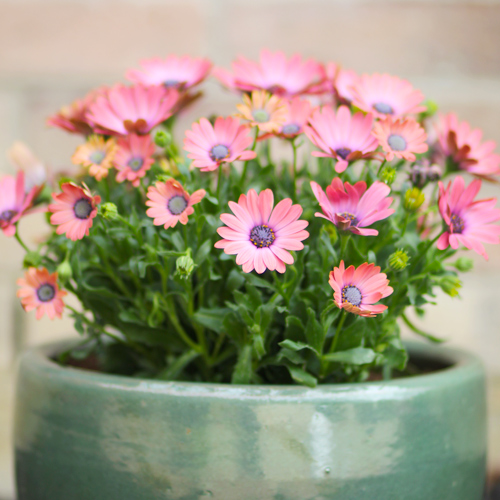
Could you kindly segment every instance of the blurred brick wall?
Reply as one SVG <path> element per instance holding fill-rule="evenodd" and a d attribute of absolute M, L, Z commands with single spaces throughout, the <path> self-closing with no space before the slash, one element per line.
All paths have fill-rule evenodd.
<path fill-rule="evenodd" d="M 122 79 L 126 68 L 136 65 L 139 59 L 172 53 L 208 56 L 219 65 L 228 66 L 238 53 L 254 59 L 262 47 L 285 50 L 288 54 L 298 51 L 324 61 L 334 60 L 360 72 L 389 72 L 409 79 L 444 110 L 456 110 L 460 117 L 483 129 L 487 138 L 500 139 L 500 1 L 409 0 L 302 0 L 132 0 L 128 1 L 96 0 L 0 0 L 0 151 L 5 151 L 14 140 L 23 139 L 51 168 L 69 167 L 69 159 L 79 139 L 57 130 L 45 128 L 44 120 L 48 115 L 94 86 Z M 500 373 L 500 311 L 497 292 L 500 275 L 500 248 L 489 246 L 490 264 L 479 259 L 475 274 L 465 277 L 462 301 L 442 297 L 439 309 L 431 311 L 425 323 L 426 328 L 474 350 L 482 356 L 492 373 Z M 0 246 L 0 366 L 10 362 L 14 343 L 21 343 L 20 335 L 25 332 L 28 343 L 39 342 L 67 335 L 72 330 L 69 321 L 35 321 L 33 315 L 23 316 L 14 293 L 22 256 L 14 240 L 0 237 Z M 182 120 L 185 127 L 194 119 L 209 112 L 230 113 L 236 98 L 221 90 L 216 82 L 207 82 L 205 99 Z M 40 215 L 22 221 L 21 230 L 29 241 L 39 235 Z M 0 172 L 12 172 L 12 168 L 0 153 Z M 496 195 L 497 186 L 486 186 L 483 194 Z"/>

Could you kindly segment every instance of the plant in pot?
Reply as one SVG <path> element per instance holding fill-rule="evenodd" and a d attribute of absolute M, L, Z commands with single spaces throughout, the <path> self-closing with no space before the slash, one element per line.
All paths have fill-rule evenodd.
<path fill-rule="evenodd" d="M 452 114 L 434 118 L 435 106 L 407 81 L 386 74 L 360 75 L 337 66 L 263 50 L 257 63 L 240 57 L 230 70 L 213 69 L 209 60 L 176 57 L 148 60 L 126 74 L 132 84 L 97 89 L 50 118 L 49 124 L 83 137 L 73 156 L 73 174 L 41 183 L 27 171 L 0 180 L 0 227 L 26 250 L 25 276 L 19 279 L 18 295 L 25 310 L 55 318 L 71 314 L 81 342 L 33 350 L 23 357 L 19 374 L 15 435 L 18 500 L 172 499 L 437 499 L 481 499 L 485 470 L 485 417 L 484 374 L 479 362 L 467 353 L 432 345 L 440 340 L 420 330 L 411 319 L 433 301 L 437 288 L 455 297 L 461 284 L 457 274 L 471 269 L 471 260 L 456 253 L 466 248 L 487 257 L 483 243 L 498 244 L 500 212 L 494 199 L 477 199 L 481 183 L 500 173 L 500 159 L 479 132 Z M 201 95 L 197 87 L 210 73 L 243 98 L 232 116 L 200 118 L 185 132 L 182 149 L 174 140 L 175 118 Z M 23 242 L 17 222 L 35 209 L 46 210 L 51 231 L 36 248 Z M 400 322 L 431 342 L 404 345 L 400 338 Z M 67 293 L 77 298 L 78 308 L 67 304 Z"/>

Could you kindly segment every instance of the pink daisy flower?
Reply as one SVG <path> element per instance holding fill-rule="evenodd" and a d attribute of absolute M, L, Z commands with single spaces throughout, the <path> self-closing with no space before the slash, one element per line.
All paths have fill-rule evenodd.
<path fill-rule="evenodd" d="M 31 267 L 25 272 L 25 277 L 17 280 L 17 283 L 20 288 L 17 292 L 17 296 L 21 299 L 21 303 L 26 312 L 36 309 L 36 319 L 41 319 L 45 313 L 50 319 L 61 318 L 64 307 L 63 297 L 67 295 L 66 291 L 59 289 L 57 282 L 58 273 L 49 274 L 48 270 L 44 268 L 38 269 Z"/>
<path fill-rule="evenodd" d="M 278 133 L 276 135 L 286 139 L 292 139 L 304 132 L 304 127 L 307 123 L 311 115 L 313 109 L 311 103 L 308 101 L 299 97 L 295 97 L 289 101 L 285 101 L 285 106 L 286 112 L 284 122 L 279 129 Z"/>
<path fill-rule="evenodd" d="M 495 141 L 488 141 L 481 143 L 482 139 L 482 131 L 479 129 L 472 129 L 467 121 L 459 122 L 455 114 L 451 113 L 441 117 L 437 125 L 438 136 L 438 140 L 440 151 L 443 155 L 450 158 L 456 165 L 458 169 L 465 170 L 474 175 L 490 180 L 492 176 L 500 174 L 500 155 L 493 153 L 496 146 Z"/>
<path fill-rule="evenodd" d="M 9 175 L 0 178 L 0 228 L 6 236 L 10 237 L 14 235 L 16 231 L 16 224 L 23 215 L 30 213 L 31 209 L 36 198 L 44 186 L 34 186 L 27 194 L 25 191 L 25 175 L 23 171 L 18 171 L 16 178 Z"/>
<path fill-rule="evenodd" d="M 386 74 L 375 74 L 371 75 L 362 75 L 353 85 L 351 89 L 353 98 L 352 101 L 355 106 L 367 112 L 371 112 L 378 118 L 384 118 L 389 115 L 395 117 L 399 117 L 403 115 L 419 113 L 426 110 L 426 107 L 421 104 L 424 99 L 424 95 L 418 90 L 414 89 L 412 85 L 406 80 Z"/>
<path fill-rule="evenodd" d="M 391 161 L 395 157 L 412 162 L 416 160 L 415 153 L 424 153 L 429 149 L 426 143 L 427 135 L 424 129 L 412 118 L 408 118 L 395 120 L 391 118 L 387 118 L 376 123 L 373 130 L 373 135 L 377 140 L 386 153 L 386 160 Z"/>
<path fill-rule="evenodd" d="M 162 86 L 147 87 L 140 84 L 129 87 L 118 84 L 108 90 L 104 95 L 100 95 L 90 104 L 86 117 L 93 125 L 96 132 L 108 135 L 126 135 L 130 133 L 145 134 L 151 131 L 151 129 L 171 116 L 179 98 L 179 92 L 175 89 L 166 89 Z"/>
<path fill-rule="evenodd" d="M 373 115 L 359 112 L 352 115 L 347 106 L 340 106 L 336 112 L 331 106 L 326 106 L 315 111 L 309 121 L 309 126 L 304 127 L 304 132 L 314 145 L 320 148 L 323 152 L 316 151 L 311 154 L 318 157 L 329 157 L 337 159 L 335 169 L 338 174 L 345 171 L 349 163 L 364 158 L 371 158 L 377 147 L 377 141 L 372 135 Z"/>
<path fill-rule="evenodd" d="M 458 249 L 460 245 L 473 250 L 488 259 L 488 256 L 481 242 L 496 244 L 500 243 L 500 226 L 491 224 L 500 219 L 500 209 L 494 208 L 497 200 L 493 198 L 473 201 L 481 186 L 481 180 L 474 180 L 466 189 L 463 177 L 456 177 L 452 182 L 450 181 L 446 189 L 440 181 L 439 184 L 440 195 L 438 204 L 441 215 L 447 227 L 447 231 L 440 236 L 437 242 L 438 249 L 443 250 L 450 246 L 454 249 Z"/>
<path fill-rule="evenodd" d="M 194 212 L 193 206 L 201 201 L 207 192 L 202 189 L 196 191 L 191 195 L 185 191 L 181 184 L 174 179 L 170 179 L 165 182 L 156 182 L 155 186 L 150 186 L 148 189 L 146 205 L 150 207 L 146 212 L 148 217 L 154 218 L 153 225 L 164 225 L 164 228 L 175 227 L 178 222 L 185 225 L 188 221 L 188 216 Z"/>
<path fill-rule="evenodd" d="M 324 93 L 333 94 L 340 103 L 348 104 L 353 100 L 352 87 L 357 81 L 359 77 L 355 71 L 351 70 L 347 70 L 342 68 L 334 62 L 330 62 L 323 66 L 322 71 L 324 82 L 317 87 L 312 88 L 319 93 Z"/>
<path fill-rule="evenodd" d="M 119 139 L 117 143 L 118 147 L 114 160 L 114 165 L 118 172 L 116 179 L 119 183 L 126 180 L 130 181 L 136 188 L 140 183 L 140 179 L 144 177 L 154 162 L 153 155 L 155 151 L 155 145 L 150 136 L 151 135 L 139 136 L 135 134 L 130 134 L 129 136 Z"/>
<path fill-rule="evenodd" d="M 187 130 L 185 134 L 184 145 L 184 149 L 190 154 L 186 155 L 193 160 L 193 166 L 199 168 L 203 171 L 211 171 L 215 170 L 223 163 L 229 163 L 239 160 L 246 161 L 256 157 L 256 152 L 244 150 L 251 145 L 253 141 L 249 134 L 248 128 L 240 124 L 238 119 L 230 116 L 226 118 L 218 117 L 213 126 L 206 118 L 202 118 L 197 122 L 193 123 L 191 130 Z"/>
<path fill-rule="evenodd" d="M 221 227 L 216 230 L 223 239 L 215 243 L 215 248 L 222 248 L 226 254 L 236 254 L 236 264 L 241 265 L 244 272 L 248 273 L 255 269 L 257 273 L 261 274 L 267 269 L 284 273 L 286 268 L 285 264 L 293 264 L 294 259 L 289 250 L 301 250 L 305 246 L 300 242 L 310 235 L 305 229 L 309 222 L 299 219 L 303 208 L 299 205 L 292 205 L 291 199 L 284 199 L 273 208 L 274 202 L 273 192 L 269 189 L 263 190 L 259 195 L 251 188 L 247 195 L 242 194 L 237 203 L 229 201 L 229 206 L 234 214 L 223 214 L 219 217 L 227 227 Z"/>
<path fill-rule="evenodd" d="M 251 61 L 241 56 L 232 64 L 232 73 L 221 68 L 216 68 L 213 73 L 227 88 L 243 91 L 264 90 L 280 96 L 287 97 L 308 93 L 310 87 L 318 83 L 321 78 L 321 65 L 312 59 L 303 60 L 299 54 L 295 54 L 288 60 L 283 52 L 278 51 L 273 53 L 263 48 L 260 54 L 260 62 Z"/>
<path fill-rule="evenodd" d="M 49 205 L 48 209 L 52 214 L 50 220 L 51 224 L 58 226 L 56 230 L 57 234 L 66 234 L 66 237 L 74 241 L 79 240 L 89 235 L 89 230 L 93 224 L 93 219 L 97 214 L 97 206 L 101 200 L 100 196 L 92 196 L 87 186 L 79 187 L 72 183 L 65 183 L 61 185 L 62 193 L 56 194 L 52 194 L 55 203 Z"/>
<path fill-rule="evenodd" d="M 141 61 L 142 70 L 131 69 L 127 71 L 126 78 L 135 83 L 143 84 L 147 86 L 163 85 L 168 88 L 174 87 L 180 90 L 186 90 L 198 84 L 206 78 L 212 67 L 212 63 L 209 59 L 196 58 L 192 58 L 188 56 L 179 57 L 175 55 L 170 55 L 164 59 L 156 58 Z"/>
<path fill-rule="evenodd" d="M 390 188 L 386 184 L 377 181 L 368 188 L 363 180 L 352 185 L 347 182 L 343 183 L 338 177 L 333 179 L 331 185 L 326 188 L 326 194 L 316 182 L 311 181 L 311 188 L 322 209 L 323 214 L 316 212 L 315 216 L 329 220 L 341 230 L 348 230 L 355 234 L 366 236 L 378 236 L 378 230 L 364 228 L 375 222 L 386 218 L 393 214 L 396 210 L 388 208 L 394 200 L 389 196 Z"/>
<path fill-rule="evenodd" d="M 18 170 L 22 170 L 25 173 L 24 186 L 25 193 L 27 194 L 35 187 L 42 189 L 44 185 L 48 180 L 48 173 L 46 168 L 42 161 L 38 159 L 28 146 L 22 142 L 16 140 L 7 151 L 7 156 L 13 166 Z"/>
<path fill-rule="evenodd" d="M 389 282 L 385 273 L 380 273 L 381 268 L 372 264 L 364 263 L 357 268 L 351 265 L 346 270 L 344 261 L 341 261 L 339 267 L 334 267 L 334 269 L 330 274 L 329 283 L 334 291 L 334 302 L 340 309 L 344 309 L 348 312 L 366 317 L 373 317 L 381 313 L 387 309 L 387 306 L 375 303 L 393 293 L 393 288 L 388 286 Z"/>

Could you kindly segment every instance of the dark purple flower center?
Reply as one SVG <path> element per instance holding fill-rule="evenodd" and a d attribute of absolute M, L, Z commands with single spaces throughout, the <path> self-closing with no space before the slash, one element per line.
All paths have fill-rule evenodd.
<path fill-rule="evenodd" d="M 338 156 L 345 160 L 346 160 L 347 156 L 352 152 L 352 150 L 348 148 L 340 148 L 335 151 Z"/>
<path fill-rule="evenodd" d="M 351 224 L 351 226 L 356 226 L 359 222 L 356 217 L 356 216 L 351 213 L 347 212 L 343 212 L 343 213 L 339 214 L 346 219 L 350 220 Z"/>
<path fill-rule="evenodd" d="M 389 104 L 382 102 L 378 102 L 373 105 L 373 108 L 380 113 L 385 114 L 393 114 L 394 112 L 393 108 Z"/>
<path fill-rule="evenodd" d="M 175 195 L 168 201 L 167 206 L 168 209 L 172 215 L 179 215 L 184 212 L 188 205 L 188 202 L 183 195 Z"/>
<path fill-rule="evenodd" d="M 353 285 L 348 285 L 350 286 L 345 286 L 342 290 L 342 300 L 351 304 L 355 306 L 359 306 L 362 300 L 362 296 L 361 292 L 357 287 Z"/>
<path fill-rule="evenodd" d="M 180 82 L 179 81 L 179 80 L 172 79 L 168 79 L 163 82 L 163 85 L 168 88 L 176 87 Z"/>
<path fill-rule="evenodd" d="M 387 142 L 393 151 L 404 151 L 407 147 L 407 143 L 404 137 L 398 134 L 391 134 L 388 138 Z"/>
<path fill-rule="evenodd" d="M 210 156 L 213 161 L 220 161 L 228 157 L 230 153 L 229 148 L 223 145 L 220 145 L 220 144 L 213 147 L 210 152 Z"/>
<path fill-rule="evenodd" d="M 283 135 L 294 135 L 300 132 L 300 126 L 296 124 L 292 123 L 283 126 L 281 131 Z"/>
<path fill-rule="evenodd" d="M 55 287 L 51 284 L 45 283 L 40 286 L 36 291 L 38 299 L 42 302 L 49 302 L 55 297 L 56 293 Z"/>
<path fill-rule="evenodd" d="M 105 158 L 106 154 L 102 151 L 96 150 L 98 151 L 94 151 L 89 155 L 89 159 L 93 164 L 100 165 L 101 163 Z"/>
<path fill-rule="evenodd" d="M 73 208 L 75 216 L 79 219 L 88 219 L 93 209 L 92 205 L 89 200 L 85 198 L 81 198 L 75 203 Z"/>
<path fill-rule="evenodd" d="M 276 239 L 274 231 L 268 226 L 264 224 L 264 225 L 255 226 L 250 233 L 250 240 L 257 248 L 269 247 Z"/>
<path fill-rule="evenodd" d="M 15 215 L 17 215 L 18 212 L 14 210 L 6 210 L 0 213 L 0 222 L 10 222 Z"/>
<path fill-rule="evenodd" d="M 127 164 L 130 168 L 132 170 L 135 172 L 139 170 L 143 165 L 145 160 L 141 157 L 132 157 Z"/>
<path fill-rule="evenodd" d="M 450 218 L 450 227 L 453 233 L 457 234 L 461 234 L 463 231 L 465 226 L 464 221 L 461 217 L 455 214 L 452 214 Z"/>

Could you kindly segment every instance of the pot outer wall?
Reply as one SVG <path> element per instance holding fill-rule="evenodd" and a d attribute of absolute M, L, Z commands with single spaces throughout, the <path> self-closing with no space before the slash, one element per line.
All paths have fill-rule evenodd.
<path fill-rule="evenodd" d="M 26 352 L 21 362 L 18 383 L 15 436 L 18 500 L 202 500 L 206 499 L 239 500 L 481 500 L 484 488 L 486 444 L 485 375 L 479 360 L 458 350 L 415 344 L 410 347 L 411 352 L 451 362 L 455 366 L 431 374 L 385 382 L 327 385 L 315 389 L 293 386 L 237 386 L 154 381 L 100 374 L 57 365 L 46 357 L 57 349 L 53 347 Z"/>

